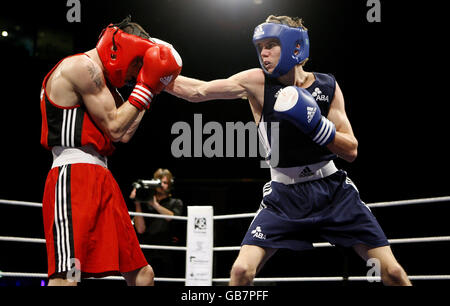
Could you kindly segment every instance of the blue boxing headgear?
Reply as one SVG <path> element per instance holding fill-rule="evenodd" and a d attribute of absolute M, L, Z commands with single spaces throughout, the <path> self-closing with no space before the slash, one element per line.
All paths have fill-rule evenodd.
<path fill-rule="evenodd" d="M 296 65 L 301 63 L 309 57 L 309 39 L 307 31 L 300 27 L 292 27 L 283 24 L 269 23 L 262 23 L 255 28 L 253 38 L 253 42 L 256 48 L 261 67 L 268 76 L 273 77 L 278 77 L 287 73 Z M 260 55 L 261 50 L 258 47 L 258 42 L 268 38 L 274 38 L 280 41 L 281 53 L 279 61 L 271 74 L 265 69 L 263 61 Z"/>

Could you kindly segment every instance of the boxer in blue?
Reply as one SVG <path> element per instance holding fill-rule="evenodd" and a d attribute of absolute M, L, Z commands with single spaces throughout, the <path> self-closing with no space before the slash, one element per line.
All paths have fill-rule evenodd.
<path fill-rule="evenodd" d="M 269 150 L 276 136 L 279 147 L 277 163 L 270 164 L 271 180 L 264 187 L 261 205 L 244 238 L 239 254 L 232 267 L 230 285 L 250 285 L 258 272 L 277 249 L 284 248 L 303 250 L 312 248 L 313 239 L 319 237 L 341 247 L 352 247 L 365 261 L 374 258 L 379 259 L 381 278 L 385 285 L 411 285 L 406 273 L 395 258 L 383 231 L 370 210 L 359 197 L 359 192 L 345 171 L 337 169 L 333 160 L 339 157 L 351 163 L 356 158 L 358 143 L 346 114 L 343 94 L 333 75 L 314 72 L 306 72 L 303 68 L 309 57 L 309 41 L 307 29 L 303 25 L 301 19 L 284 16 L 269 16 L 265 22 L 255 28 L 253 42 L 256 48 L 261 67 L 240 72 L 226 79 L 203 81 L 179 76 L 165 91 L 192 102 L 223 99 L 247 98 L 263 141 Z M 279 133 L 270 134 L 272 123 L 278 123 Z"/>

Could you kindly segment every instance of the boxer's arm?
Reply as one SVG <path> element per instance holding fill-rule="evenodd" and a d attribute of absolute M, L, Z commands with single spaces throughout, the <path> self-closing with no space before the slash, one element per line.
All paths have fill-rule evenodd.
<path fill-rule="evenodd" d="M 345 111 L 345 107 L 344 98 L 341 90 L 339 86 L 336 81 L 336 88 L 334 97 L 332 102 L 330 108 L 327 118 L 335 124 L 336 128 L 336 134 L 334 140 L 326 146 L 330 151 L 336 154 L 340 157 L 349 162 L 352 162 L 356 159 L 357 153 L 358 142 L 353 133 L 351 125 Z"/>
<path fill-rule="evenodd" d="M 186 77 L 180 75 L 170 84 L 166 87 L 166 91 L 180 98 L 193 102 L 199 102 L 211 100 L 226 99 L 236 99 L 244 97 L 253 96 L 257 86 L 264 85 L 264 76 L 260 69 L 251 69 L 236 74 L 226 79 L 219 79 L 211 81 L 204 81 Z"/>
<path fill-rule="evenodd" d="M 75 62 L 67 69 L 66 77 L 71 82 L 74 89 L 81 98 L 91 116 L 97 125 L 110 137 L 112 141 L 121 141 L 123 137 L 138 117 L 139 113 L 138 109 L 129 103 L 128 101 L 117 107 L 114 98 L 106 84 L 100 67 L 89 59 L 81 57 L 79 61 Z"/>
<path fill-rule="evenodd" d="M 145 109 L 139 113 L 139 114 L 135 121 L 131 124 L 130 128 L 126 131 L 124 135 L 120 140 L 120 142 L 126 143 L 127 142 L 132 138 L 136 131 L 145 113 Z M 116 89 L 113 93 L 115 100 L 116 107 L 119 107 L 125 102 L 122 97 L 119 91 Z"/>
<path fill-rule="evenodd" d="M 145 110 L 141 110 L 137 117 L 132 123 L 130 127 L 125 133 L 120 140 L 121 142 L 125 143 L 129 141 L 132 138 L 136 131 L 145 113 Z"/>

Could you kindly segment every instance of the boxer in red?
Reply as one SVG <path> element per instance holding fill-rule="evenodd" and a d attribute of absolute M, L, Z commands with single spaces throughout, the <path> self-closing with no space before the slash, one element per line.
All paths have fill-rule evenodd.
<path fill-rule="evenodd" d="M 141 251 L 125 202 L 119 187 L 107 167 L 107 157 L 114 152 L 113 142 L 127 142 L 134 134 L 145 112 L 154 97 L 180 73 L 182 65 L 181 58 L 171 45 L 150 37 L 140 25 L 131 22 L 129 17 L 118 24 L 111 24 L 103 30 L 96 47 L 84 53 L 76 54 L 63 59 L 50 71 L 43 81 L 40 104 L 42 117 L 41 144 L 53 153 L 53 163 L 47 178 L 43 198 L 43 214 L 47 251 L 49 285 L 76 285 L 80 278 L 123 274 L 128 285 L 153 285 L 154 272 Z M 117 89 L 134 80 L 136 84 L 128 100 L 124 102 Z"/>

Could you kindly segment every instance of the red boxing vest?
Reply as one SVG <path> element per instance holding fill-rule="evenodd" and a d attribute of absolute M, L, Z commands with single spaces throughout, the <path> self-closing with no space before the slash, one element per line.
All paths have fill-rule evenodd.
<path fill-rule="evenodd" d="M 65 107 L 59 106 L 50 100 L 46 91 L 46 84 L 49 77 L 56 68 L 62 61 L 57 63 L 44 79 L 41 92 L 40 105 L 42 118 L 41 135 L 41 145 L 50 151 L 54 146 L 71 147 L 71 148 L 84 146 L 90 144 L 94 146 L 98 153 L 104 156 L 108 156 L 112 154 L 115 149 L 111 140 L 101 129 L 97 127 L 93 120 L 88 113 L 84 105 L 78 105 L 71 107 Z M 74 56 L 85 54 L 75 54 Z"/>

